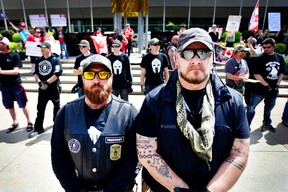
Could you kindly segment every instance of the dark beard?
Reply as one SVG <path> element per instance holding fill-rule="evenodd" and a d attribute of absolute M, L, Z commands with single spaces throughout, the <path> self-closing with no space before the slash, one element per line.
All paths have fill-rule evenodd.
<path fill-rule="evenodd" d="M 97 90 L 90 89 L 84 86 L 84 91 L 86 96 L 90 101 L 93 104 L 101 104 L 107 101 L 109 98 L 111 94 L 112 90 L 112 86 L 110 84 L 108 87 L 108 85 L 102 88 L 104 89 L 101 90 L 97 89 Z"/>
<path fill-rule="evenodd" d="M 187 75 L 184 75 L 181 71 L 180 73 L 180 77 L 185 80 L 185 81 L 190 83 L 196 85 L 203 83 L 207 78 L 209 74 L 205 75 L 203 78 L 199 79 L 200 78 L 196 79 L 191 79 L 187 78 Z"/>

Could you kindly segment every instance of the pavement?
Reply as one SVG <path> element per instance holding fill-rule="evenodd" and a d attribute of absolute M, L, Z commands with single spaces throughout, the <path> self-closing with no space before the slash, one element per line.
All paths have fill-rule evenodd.
<path fill-rule="evenodd" d="M 46 131 L 42 134 L 34 138 L 28 138 L 28 134 L 25 129 L 27 124 L 26 119 L 21 109 L 16 105 L 16 111 L 20 126 L 13 133 L 5 133 L 7 128 L 11 125 L 12 121 L 8 111 L 4 109 L 2 102 L 0 105 L 0 192 L 13 192 L 17 191 L 28 192 L 34 191 L 41 192 L 60 192 L 64 191 L 55 176 L 52 170 L 50 156 L 50 141 L 53 123 L 52 119 L 53 109 L 53 104 L 49 102 L 46 109 L 44 125 Z M 251 150 L 247 167 L 235 186 L 229 191 L 234 192 L 284 192 L 288 191 L 288 185 L 287 181 L 288 175 L 288 129 L 281 124 L 281 117 L 287 98 L 277 98 L 276 105 L 271 114 L 273 125 L 276 129 L 275 133 L 267 132 L 261 132 L 260 127 L 262 123 L 263 109 L 263 101 L 256 109 L 256 114 L 251 125 Z M 28 105 L 31 115 L 31 119 L 34 121 L 36 117 L 36 109 L 38 93 L 28 92 L 27 95 L 29 100 Z M 129 95 L 129 101 L 139 110 L 142 104 L 144 97 L 143 95 Z M 61 105 L 77 98 L 76 94 L 66 94 L 61 94 Z M 141 181 L 138 176 L 137 181 Z M 139 186 L 138 191 L 141 191 Z"/>

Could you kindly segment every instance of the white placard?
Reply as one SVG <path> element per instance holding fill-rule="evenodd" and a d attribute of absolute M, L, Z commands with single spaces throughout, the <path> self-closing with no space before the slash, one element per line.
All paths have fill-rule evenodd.
<path fill-rule="evenodd" d="M 281 13 L 279 12 L 269 12 L 268 15 L 268 27 L 269 31 L 273 31 L 277 32 L 281 30 Z"/>
<path fill-rule="evenodd" d="M 52 28 L 53 27 L 67 26 L 67 20 L 65 14 L 52 14 L 50 16 Z"/>
<path fill-rule="evenodd" d="M 43 55 L 42 54 L 41 51 L 39 47 L 36 46 L 40 44 L 41 43 L 36 42 L 28 41 L 25 42 L 26 55 L 29 56 L 35 56 L 39 57 Z M 48 40 L 44 41 L 50 43 L 51 47 L 51 53 L 57 53 L 55 54 L 60 55 L 60 44 L 58 40 Z"/>
<path fill-rule="evenodd" d="M 40 14 L 36 15 L 29 15 L 30 21 L 30 23 L 33 28 L 36 27 L 44 27 L 48 26 L 46 20 L 45 14 Z"/>
<path fill-rule="evenodd" d="M 240 24 L 241 22 L 241 18 L 242 16 L 229 15 L 226 28 L 226 31 L 235 31 L 233 32 L 239 31 Z"/>

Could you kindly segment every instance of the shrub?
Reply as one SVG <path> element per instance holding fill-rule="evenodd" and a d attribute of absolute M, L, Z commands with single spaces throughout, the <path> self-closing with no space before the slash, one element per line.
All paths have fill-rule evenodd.
<path fill-rule="evenodd" d="M 14 33 L 14 31 L 10 30 L 2 30 L 0 33 L 1 33 L 3 37 L 7 37 L 10 41 L 12 41 L 12 37 Z"/>
<path fill-rule="evenodd" d="M 276 43 L 275 52 L 282 54 L 286 53 L 285 52 L 286 45 L 282 43 Z"/>
<path fill-rule="evenodd" d="M 19 33 L 14 33 L 12 36 L 12 41 L 17 43 L 21 42 L 21 39 Z"/>

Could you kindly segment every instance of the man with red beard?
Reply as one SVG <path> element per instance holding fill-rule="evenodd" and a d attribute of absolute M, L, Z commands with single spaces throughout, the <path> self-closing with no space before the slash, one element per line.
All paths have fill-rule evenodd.
<path fill-rule="evenodd" d="M 144 167 L 142 174 L 144 180 L 153 192 L 180 191 L 194 192 L 219 191 L 229 191 L 239 178 L 246 166 L 249 154 L 250 132 L 241 95 L 236 91 L 227 87 L 212 70 L 213 64 L 213 42 L 207 31 L 199 28 L 192 28 L 183 32 L 179 37 L 176 57 L 178 68 L 171 75 L 167 83 L 156 88 L 147 94 L 135 123 L 136 131 L 136 144 L 139 161 Z"/>
<path fill-rule="evenodd" d="M 82 77 L 85 97 L 81 97 L 67 104 L 61 109 L 57 115 L 53 130 L 51 141 L 52 153 L 51 152 L 53 170 L 65 191 L 70 192 L 85 192 L 92 191 L 115 192 L 124 192 L 129 190 L 133 185 L 134 179 L 139 171 L 135 145 L 136 139 L 136 134 L 132 124 L 137 114 L 137 110 L 129 103 L 119 99 L 111 94 L 112 90 L 112 69 L 110 61 L 103 56 L 97 54 L 89 57 L 81 62 L 83 72 Z"/>

